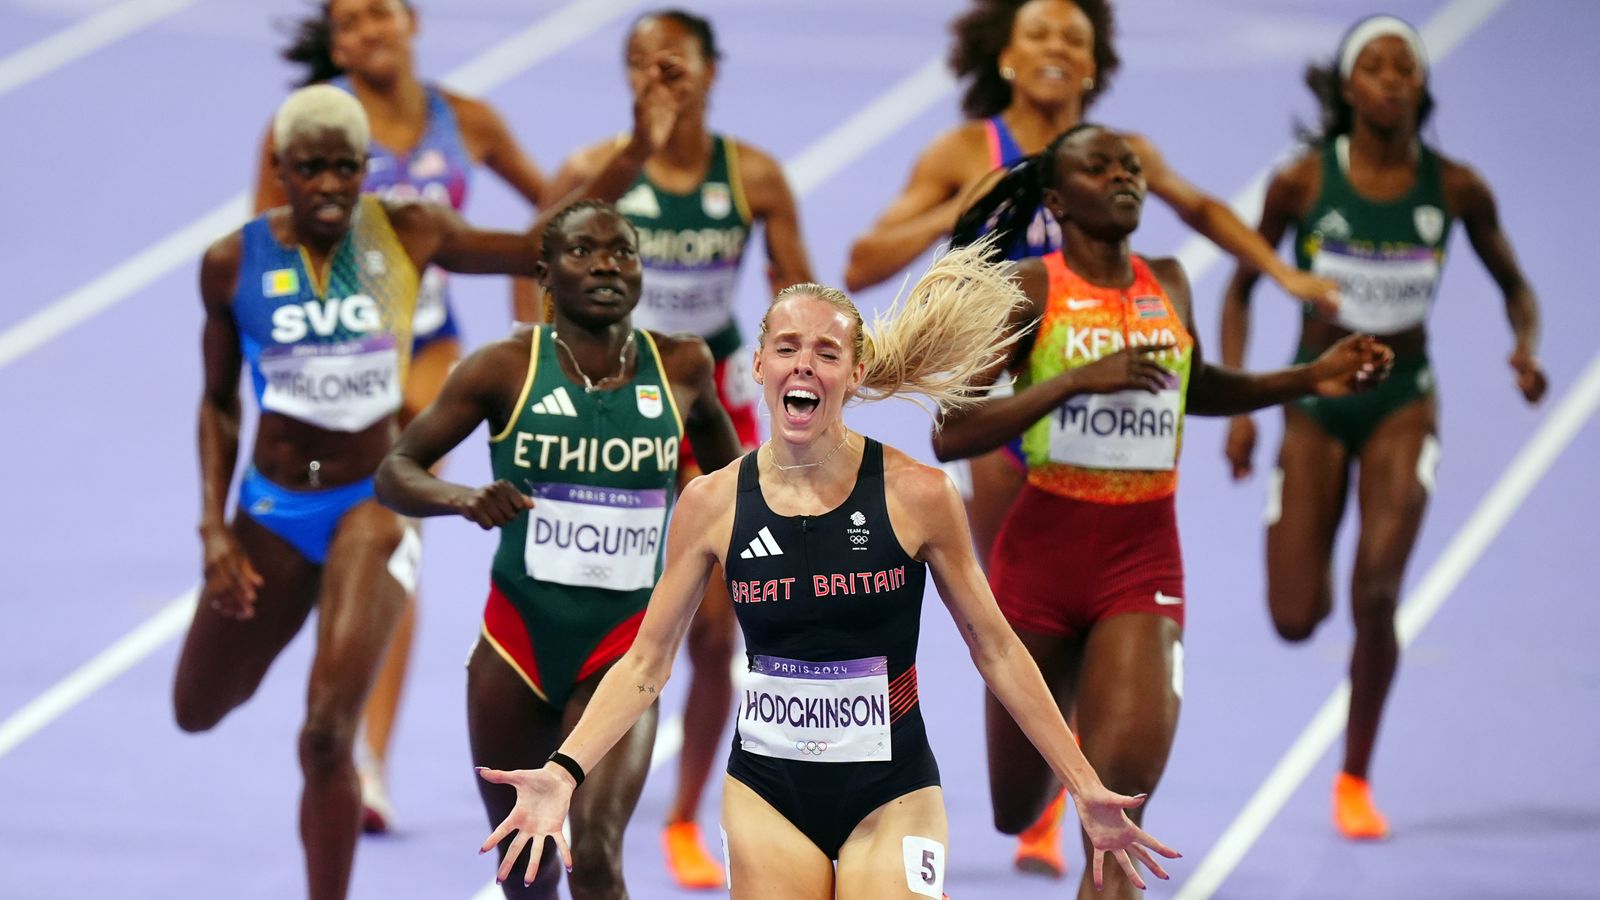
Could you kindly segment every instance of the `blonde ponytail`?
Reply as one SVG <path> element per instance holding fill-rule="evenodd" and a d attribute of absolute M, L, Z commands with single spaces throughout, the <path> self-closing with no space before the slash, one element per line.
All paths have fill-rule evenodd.
<path fill-rule="evenodd" d="M 782 290 L 772 306 L 794 295 L 811 296 L 832 304 L 855 320 L 854 358 L 865 363 L 865 374 L 856 396 L 868 402 L 899 396 L 918 402 L 924 397 L 943 410 L 979 401 L 986 391 L 973 383 L 983 373 L 1008 358 L 1021 333 L 1008 333 L 1013 310 L 1027 301 L 1013 275 L 1011 262 L 989 262 L 992 240 L 985 239 L 965 247 L 949 250 L 901 297 L 886 310 L 876 314 L 870 329 L 864 325 L 860 312 L 848 296 L 838 289 L 815 284 L 798 284 Z M 760 338 L 766 339 L 767 320 L 764 316 Z"/>

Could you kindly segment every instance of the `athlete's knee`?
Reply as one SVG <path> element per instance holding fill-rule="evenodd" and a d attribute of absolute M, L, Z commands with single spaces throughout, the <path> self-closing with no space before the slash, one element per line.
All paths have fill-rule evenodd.
<path fill-rule="evenodd" d="M 303 774 L 308 778 L 327 778 L 353 764 L 353 751 L 356 728 L 353 722 L 345 722 L 328 716 L 312 715 L 303 726 L 299 735 L 298 748 L 299 758 Z"/>
<path fill-rule="evenodd" d="M 1357 571 L 1353 580 L 1352 591 L 1352 613 L 1357 629 L 1392 629 L 1399 601 L 1400 578 L 1384 573 L 1373 573 Z"/>
<path fill-rule="evenodd" d="M 994 828 L 1002 834 L 1018 835 L 1036 822 L 1050 801 L 1051 797 L 1039 796 L 1025 796 L 1025 791 L 1007 791 L 996 786 L 992 793 L 992 819 Z"/>
<path fill-rule="evenodd" d="M 174 691 L 173 706 L 176 723 L 181 730 L 187 733 L 199 733 L 207 731 L 216 726 L 225 716 L 231 707 L 198 695 L 198 691 L 184 690 L 181 686 Z"/>
<path fill-rule="evenodd" d="M 1277 633 L 1283 640 L 1294 643 L 1303 642 L 1311 637 L 1322 620 L 1322 616 L 1314 615 L 1274 615 L 1273 620 L 1274 627 Z"/>
<path fill-rule="evenodd" d="M 619 898 L 624 896 L 623 859 L 620 844 L 620 835 L 591 835 L 573 847 L 573 867 L 569 877 L 569 884 L 574 900 L 598 900 L 602 898 Z"/>
<path fill-rule="evenodd" d="M 1306 597 L 1302 589 L 1290 591 L 1277 589 L 1272 591 L 1269 601 L 1273 626 L 1278 635 L 1285 641 L 1296 643 L 1309 639 L 1328 614 L 1331 604 L 1326 598 L 1319 596 Z"/>

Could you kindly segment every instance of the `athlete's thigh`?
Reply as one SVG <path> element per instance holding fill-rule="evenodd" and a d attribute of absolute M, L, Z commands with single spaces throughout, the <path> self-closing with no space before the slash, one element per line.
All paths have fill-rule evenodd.
<path fill-rule="evenodd" d="M 1019 832 L 1037 818 L 1059 789 L 1059 783 L 1053 771 L 1009 713 L 991 692 L 985 691 L 985 721 L 991 795 L 997 825 L 1009 833 Z M 1083 640 L 1075 636 L 1057 636 L 1017 630 L 1018 636 L 1033 658 L 1064 717 L 1072 715 L 1077 680 L 1083 649 Z"/>
<path fill-rule="evenodd" d="M 452 368 L 461 358 L 461 346 L 456 338 L 444 338 L 428 342 L 412 356 L 403 392 L 403 399 L 400 420 L 402 427 L 418 414 L 437 397 Z"/>
<path fill-rule="evenodd" d="M 725 833 L 732 900 L 827 900 L 834 897 L 834 869 L 832 861 L 792 823 L 746 785 L 731 777 L 724 777 L 722 822 Z"/>
<path fill-rule="evenodd" d="M 965 505 L 974 544 L 980 562 L 987 568 L 989 554 L 1009 511 L 1019 492 L 1026 482 L 1026 475 L 1008 449 L 1003 448 L 969 459 L 972 492 Z"/>
<path fill-rule="evenodd" d="M 1358 488 L 1361 527 L 1357 553 L 1357 579 L 1371 577 L 1394 582 L 1395 589 L 1411 553 L 1433 486 L 1440 448 L 1436 435 L 1436 407 L 1433 395 L 1424 396 L 1394 412 L 1379 425 L 1361 450 Z"/>
<path fill-rule="evenodd" d="M 224 615 L 203 602 L 199 603 L 184 643 L 177 672 L 177 688 L 179 695 L 202 692 L 222 698 L 253 691 L 273 661 L 303 625 L 316 601 L 321 570 L 287 542 L 245 514 L 238 514 L 231 527 L 252 566 L 262 576 L 252 618 L 242 621 Z"/>
<path fill-rule="evenodd" d="M 1275 619 L 1320 618 L 1331 603 L 1329 569 L 1334 537 L 1344 510 L 1348 488 L 1349 456 L 1343 444 L 1305 413 L 1289 404 L 1285 409 L 1284 435 L 1268 503 L 1267 568 L 1269 601 Z"/>
<path fill-rule="evenodd" d="M 546 704 L 488 642 L 480 637 L 470 654 L 467 669 L 467 718 L 473 766 L 507 770 L 541 768 L 561 741 L 563 728 L 561 712 Z M 512 811 L 517 797 L 511 786 L 491 783 L 473 776 L 492 830 Z M 557 874 L 557 854 L 548 846 L 534 884 L 549 887 L 548 896 L 554 897 Z M 517 863 L 507 883 L 519 883 L 525 872 L 525 862 Z M 509 836 L 499 843 L 497 856 L 502 859 L 513 838 Z"/>
<path fill-rule="evenodd" d="M 941 897 L 947 864 L 948 826 L 941 788 L 935 786 L 920 789 L 892 800 L 875 810 L 859 823 L 840 849 L 837 870 L 837 895 L 840 900 L 873 900 L 879 898 Z"/>
<path fill-rule="evenodd" d="M 1181 629 L 1173 619 L 1156 614 L 1133 612 L 1115 615 L 1094 624 L 1087 639 L 1078 684 L 1076 716 L 1083 751 L 1111 790 L 1131 793 L 1152 790 L 1164 769 L 1175 733 L 1181 702 Z"/>
<path fill-rule="evenodd" d="M 579 848 L 591 840 L 599 840 L 613 847 L 620 846 L 624 829 L 636 806 L 649 768 L 657 724 L 659 704 L 652 704 L 592 770 L 586 773 L 585 785 L 593 785 L 574 794 L 571 809 L 571 820 L 574 846 Z M 563 712 L 563 735 L 568 734 L 577 724 L 605 673 L 612 667 L 608 666 L 578 685 Z"/>
<path fill-rule="evenodd" d="M 312 703 L 340 713 L 356 714 L 367 695 L 404 606 L 407 593 L 391 571 L 391 565 L 410 565 L 395 559 L 406 534 L 402 518 L 370 499 L 347 510 L 336 528 L 324 568 L 317 629 L 318 643 L 312 670 Z"/>

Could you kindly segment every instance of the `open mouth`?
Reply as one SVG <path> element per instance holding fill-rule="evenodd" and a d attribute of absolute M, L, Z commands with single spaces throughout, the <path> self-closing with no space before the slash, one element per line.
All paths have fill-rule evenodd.
<path fill-rule="evenodd" d="M 605 303 L 620 303 L 624 298 L 624 292 L 620 288 L 610 285 L 602 285 L 589 288 L 586 292 L 588 296 L 597 301 Z"/>
<path fill-rule="evenodd" d="M 799 419 L 808 418 L 816 409 L 821 401 L 818 395 L 808 390 L 795 388 L 786 392 L 783 398 L 784 407 L 789 416 Z"/>
<path fill-rule="evenodd" d="M 341 203 L 327 202 L 316 205 L 313 210 L 314 218 L 319 221 L 332 223 L 342 221 L 346 216 L 346 209 Z"/>

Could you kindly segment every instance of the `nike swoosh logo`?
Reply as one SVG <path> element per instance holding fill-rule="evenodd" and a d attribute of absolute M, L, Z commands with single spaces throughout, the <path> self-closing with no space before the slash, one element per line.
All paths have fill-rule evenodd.
<path fill-rule="evenodd" d="M 1100 300 L 1094 299 L 1073 299 L 1069 298 L 1066 302 L 1069 310 L 1075 311 L 1094 307 L 1099 305 Z"/>
<path fill-rule="evenodd" d="M 1182 597 L 1167 595 L 1160 591 L 1155 592 L 1155 603 L 1158 605 L 1180 605 L 1184 602 Z"/>

